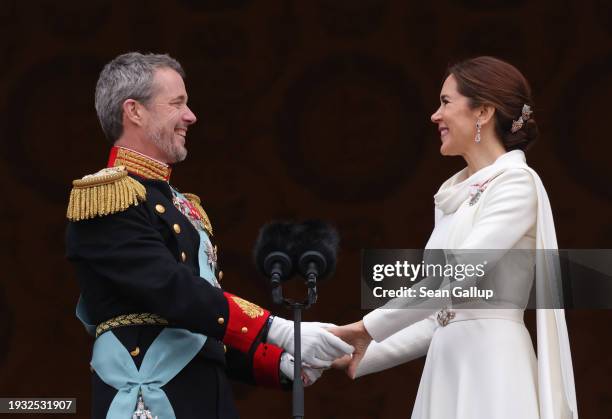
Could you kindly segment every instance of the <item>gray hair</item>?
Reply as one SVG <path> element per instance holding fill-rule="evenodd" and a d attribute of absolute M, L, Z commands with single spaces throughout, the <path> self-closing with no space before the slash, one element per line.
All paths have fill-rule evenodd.
<path fill-rule="evenodd" d="M 162 68 L 171 68 L 185 78 L 185 74 L 179 62 L 166 54 L 142 54 L 138 52 L 131 52 L 120 55 L 105 65 L 96 84 L 95 99 L 95 106 L 99 121 L 107 138 L 113 143 L 123 134 L 123 102 L 128 99 L 134 99 L 146 105 L 154 93 L 153 81 L 155 70 Z"/>

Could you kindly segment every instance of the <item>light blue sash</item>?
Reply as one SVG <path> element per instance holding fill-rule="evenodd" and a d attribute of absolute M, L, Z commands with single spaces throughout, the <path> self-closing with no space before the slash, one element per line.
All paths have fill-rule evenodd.
<path fill-rule="evenodd" d="M 107 384 L 118 390 L 107 412 L 107 419 L 130 418 L 135 409 L 139 392 L 141 392 L 145 404 L 155 417 L 167 419 L 175 419 L 175 415 L 167 396 L 161 388 L 179 373 L 197 354 L 201 350 L 207 339 L 205 335 L 190 332 L 184 329 L 166 327 L 156 338 L 148 349 L 141 364 L 140 369 L 137 368 L 129 352 L 117 338 L 112 331 L 108 331 L 97 338 L 94 344 L 91 365 L 101 379 Z M 95 335 L 96 326 L 89 321 L 81 296 L 77 305 L 77 316 L 84 325 L 89 334 Z"/>
<path fill-rule="evenodd" d="M 161 388 L 179 373 L 200 351 L 206 340 L 206 336 L 192 333 L 183 329 L 165 328 L 157 337 L 147 351 L 138 370 L 135 365 L 131 355 L 111 331 L 102 334 L 95 342 L 91 364 L 93 368 L 104 382 L 119 390 L 108 409 L 107 419 L 130 418 L 135 409 L 139 392 L 141 392 L 146 405 L 153 415 L 165 419 L 175 419 L 174 411 L 166 394 Z"/>

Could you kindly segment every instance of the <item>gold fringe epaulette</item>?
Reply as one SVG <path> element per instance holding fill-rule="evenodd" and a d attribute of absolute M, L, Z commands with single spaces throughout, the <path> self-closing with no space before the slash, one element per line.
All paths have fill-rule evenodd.
<path fill-rule="evenodd" d="M 212 225 L 206 213 L 201 204 L 201 200 L 197 195 L 189 193 L 182 193 L 191 203 L 196 209 L 202 218 L 203 223 L 205 228 L 210 236 L 213 236 L 213 230 Z"/>
<path fill-rule="evenodd" d="M 146 196 L 146 189 L 141 183 L 128 176 L 128 172 L 123 165 L 104 169 L 94 174 L 85 176 L 81 179 L 74 180 L 67 211 L 67 218 L 72 221 L 78 221 L 111 214 L 126 210 L 129 207 L 145 200 Z"/>

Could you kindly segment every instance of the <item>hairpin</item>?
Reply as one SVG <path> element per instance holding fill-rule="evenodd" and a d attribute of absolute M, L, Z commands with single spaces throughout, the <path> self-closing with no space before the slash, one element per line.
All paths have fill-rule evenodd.
<path fill-rule="evenodd" d="M 511 132 L 514 133 L 522 128 L 523 124 L 531 117 L 532 111 L 530 106 L 526 104 L 524 104 L 522 109 L 521 116 L 517 119 L 519 120 L 513 120 L 512 123 Z"/>

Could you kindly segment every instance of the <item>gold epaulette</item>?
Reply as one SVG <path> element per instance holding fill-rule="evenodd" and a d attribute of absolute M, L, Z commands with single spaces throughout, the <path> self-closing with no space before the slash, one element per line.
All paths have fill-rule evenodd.
<path fill-rule="evenodd" d="M 182 193 L 191 203 L 196 209 L 202 218 L 202 220 L 205 229 L 206 229 L 210 236 L 213 236 L 213 230 L 212 225 L 206 213 L 201 204 L 201 200 L 197 195 L 189 193 Z"/>
<path fill-rule="evenodd" d="M 129 176 L 125 166 L 115 166 L 117 167 L 106 168 L 94 174 L 73 181 L 73 186 L 70 196 L 67 212 L 67 218 L 72 221 L 78 221 L 111 214 L 126 210 L 129 207 L 145 200 L 146 196 L 146 188 L 140 183 Z"/>

